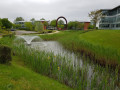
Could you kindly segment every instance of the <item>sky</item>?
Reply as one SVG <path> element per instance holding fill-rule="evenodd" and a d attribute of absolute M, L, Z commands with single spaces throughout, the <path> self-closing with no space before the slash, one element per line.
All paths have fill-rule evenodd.
<path fill-rule="evenodd" d="M 69 21 L 76 21 L 74 20 L 83 21 L 90 21 L 90 17 L 89 19 L 88 14 L 91 11 L 99 9 L 111 9 L 120 5 L 120 0 L 0 0 L 0 18 L 7 18 L 11 21 L 13 22 L 14 21 L 16 17 L 22 17 L 27 21 L 28 21 L 32 18 L 36 18 L 34 19 L 39 20 L 42 18 L 45 18 L 47 20 L 51 20 L 56 19 L 60 16 L 64 16 Z"/>

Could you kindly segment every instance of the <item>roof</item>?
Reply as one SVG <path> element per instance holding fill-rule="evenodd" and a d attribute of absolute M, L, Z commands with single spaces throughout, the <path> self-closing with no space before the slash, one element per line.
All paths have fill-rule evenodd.
<path fill-rule="evenodd" d="M 119 8 L 120 8 L 120 5 L 112 9 L 100 9 L 103 11 L 113 10 Z"/>

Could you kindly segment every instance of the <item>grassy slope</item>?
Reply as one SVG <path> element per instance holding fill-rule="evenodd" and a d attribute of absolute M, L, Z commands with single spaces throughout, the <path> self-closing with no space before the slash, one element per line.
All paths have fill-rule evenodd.
<path fill-rule="evenodd" d="M 61 84 L 56 81 L 49 78 L 36 73 L 29 69 L 23 66 L 25 65 L 21 62 L 20 63 L 20 59 L 16 57 L 13 57 L 12 65 L 4 65 L 0 64 L 0 90 L 69 90 L 71 89 L 66 86 Z"/>
<path fill-rule="evenodd" d="M 120 39 L 120 30 L 98 30 L 96 31 L 91 31 L 83 33 L 85 32 L 83 31 L 66 31 L 56 34 L 51 35 L 47 35 L 41 36 L 44 40 L 56 40 L 63 44 L 64 47 L 70 50 L 77 51 L 83 53 L 87 53 L 85 54 L 91 58 L 89 59 L 95 60 L 96 62 L 96 59 L 99 63 L 104 64 L 106 63 L 110 65 L 116 66 L 117 63 L 120 63 L 120 41 L 119 43 Z M 62 37 L 59 37 L 60 36 Z"/>
<path fill-rule="evenodd" d="M 93 31 L 82 34 L 79 35 L 79 38 L 83 39 L 89 42 L 90 43 L 94 44 L 94 45 L 98 44 L 103 46 L 106 47 L 110 47 L 115 48 L 120 50 L 120 30 L 96 30 L 98 31 Z"/>

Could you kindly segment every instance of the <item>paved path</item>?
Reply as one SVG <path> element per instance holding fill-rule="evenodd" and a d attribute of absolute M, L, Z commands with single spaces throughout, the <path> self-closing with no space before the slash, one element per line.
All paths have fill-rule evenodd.
<path fill-rule="evenodd" d="M 16 35 L 19 35 L 32 33 L 38 33 L 34 31 L 28 31 L 18 30 L 16 31 L 12 31 L 16 33 Z"/>
<path fill-rule="evenodd" d="M 33 33 L 33 34 L 38 32 L 32 31 L 28 31 L 18 30 L 16 31 L 12 31 L 16 33 L 16 35 L 28 34 Z M 43 34 L 35 34 L 38 35 L 42 35 L 51 34 L 58 33 L 60 31 L 55 31 L 57 32 Z"/>

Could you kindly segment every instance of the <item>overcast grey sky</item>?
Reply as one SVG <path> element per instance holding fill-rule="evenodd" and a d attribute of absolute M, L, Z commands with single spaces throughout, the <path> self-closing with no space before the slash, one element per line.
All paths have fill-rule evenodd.
<path fill-rule="evenodd" d="M 88 13 L 93 10 L 100 9 L 110 9 L 116 7 L 116 6 L 120 5 L 120 0 L 0 0 L 0 18 L 7 18 L 12 21 L 17 17 L 22 17 L 26 20 L 30 20 L 32 18 L 36 18 L 34 19 L 38 20 L 42 18 L 46 18 L 44 19 L 49 20 L 55 19 L 60 16 L 63 16 L 67 18 L 67 20 L 71 21 L 71 20 L 88 21 L 90 20 L 88 16 Z"/>

